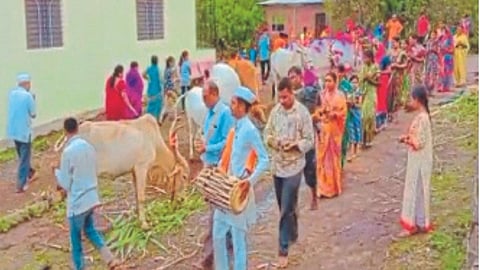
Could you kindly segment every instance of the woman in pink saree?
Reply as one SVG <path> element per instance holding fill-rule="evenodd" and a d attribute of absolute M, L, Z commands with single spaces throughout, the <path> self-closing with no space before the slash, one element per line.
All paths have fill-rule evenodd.
<path fill-rule="evenodd" d="M 126 75 L 126 93 L 129 100 L 133 107 L 138 113 L 136 116 L 132 111 L 127 109 L 125 113 L 127 119 L 134 119 L 142 115 L 142 102 L 143 90 L 144 86 L 143 79 L 138 69 L 138 63 L 134 61 L 130 63 L 130 69 Z"/>

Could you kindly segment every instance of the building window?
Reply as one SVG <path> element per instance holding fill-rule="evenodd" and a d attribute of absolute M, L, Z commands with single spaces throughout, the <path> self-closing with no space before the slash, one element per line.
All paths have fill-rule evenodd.
<path fill-rule="evenodd" d="M 272 26 L 272 31 L 277 31 L 281 32 L 284 31 L 285 27 L 285 18 L 282 16 L 273 16 L 272 19 L 272 23 L 271 28 Z"/>
<path fill-rule="evenodd" d="M 164 0 L 136 0 L 137 26 L 137 39 L 141 41 L 144 40 L 158 40 L 164 38 Z"/>
<path fill-rule="evenodd" d="M 25 0 L 26 33 L 27 35 L 27 49 L 37 49 L 46 48 L 63 47 L 63 35 L 61 11 L 61 0 Z"/>
<path fill-rule="evenodd" d="M 326 19 L 326 14 L 324 13 L 319 13 L 315 14 L 315 37 L 320 37 L 327 24 Z"/>

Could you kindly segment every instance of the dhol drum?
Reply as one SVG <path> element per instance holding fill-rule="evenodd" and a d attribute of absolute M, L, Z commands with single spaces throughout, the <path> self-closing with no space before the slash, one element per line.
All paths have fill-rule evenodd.
<path fill-rule="evenodd" d="M 241 181 L 233 176 L 229 176 L 217 168 L 204 168 L 194 180 L 194 184 L 199 190 L 208 202 L 221 209 L 237 215 L 244 211 L 248 203 L 249 197 L 250 186 L 246 187 L 241 185 Z"/>

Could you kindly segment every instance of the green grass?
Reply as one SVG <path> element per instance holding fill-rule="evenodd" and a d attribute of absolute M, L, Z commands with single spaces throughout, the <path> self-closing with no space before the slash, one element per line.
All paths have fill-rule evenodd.
<path fill-rule="evenodd" d="M 466 248 L 463 242 L 467 235 L 469 229 L 469 225 L 472 220 L 472 213 L 470 207 L 471 192 L 469 188 L 467 179 L 472 176 L 460 175 L 460 171 L 448 171 L 448 172 L 432 176 L 432 202 L 431 209 L 436 227 L 434 231 L 427 235 L 421 235 L 408 238 L 392 243 L 388 251 L 388 255 L 385 269 L 420 269 L 425 270 L 429 269 L 456 270 L 461 269 L 465 259 Z"/>
<path fill-rule="evenodd" d="M 445 118 L 449 120 L 449 122 L 453 124 L 455 128 L 462 130 L 464 134 L 460 133 L 456 135 L 461 136 L 468 134 L 472 135 L 455 142 L 456 144 L 466 150 L 477 151 L 478 147 L 478 136 L 477 138 L 478 130 L 478 92 L 466 94 L 459 98 L 459 100 L 452 106 L 451 106 L 440 113 L 438 118 Z"/>
<path fill-rule="evenodd" d="M 165 246 L 160 242 L 160 238 L 165 235 L 178 232 L 181 229 L 188 217 L 197 212 L 202 211 L 205 207 L 205 203 L 202 197 L 197 193 L 190 191 L 182 200 L 171 203 L 169 200 L 155 200 L 147 204 L 146 210 L 147 220 L 151 227 L 149 230 L 142 230 L 139 223 L 137 216 L 133 213 L 127 216 L 120 215 L 111 220 L 113 226 L 107 237 L 110 247 L 122 258 L 128 258 L 135 255 L 145 254 L 152 247 L 158 250 L 167 251 Z"/>
<path fill-rule="evenodd" d="M 38 152 L 42 152 L 48 150 L 62 134 L 63 133 L 58 131 L 54 131 L 44 136 L 40 136 L 34 139 L 33 143 L 32 144 L 32 149 L 34 153 Z M 0 152 L 0 163 L 4 163 L 15 159 L 16 157 L 16 152 L 15 148 L 8 148 Z"/>

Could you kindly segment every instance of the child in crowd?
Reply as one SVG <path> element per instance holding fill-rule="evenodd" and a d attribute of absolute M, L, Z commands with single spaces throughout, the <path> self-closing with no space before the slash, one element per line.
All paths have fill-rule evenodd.
<path fill-rule="evenodd" d="M 377 88 L 377 97 L 376 120 L 376 125 L 377 133 L 386 128 L 387 124 L 388 102 L 388 93 L 390 85 L 391 71 L 390 66 L 391 62 L 389 57 L 383 57 L 380 63 L 380 70 L 381 70 L 379 78 L 379 84 Z"/>
<path fill-rule="evenodd" d="M 250 48 L 249 51 L 249 59 L 255 66 L 256 68 L 257 64 L 257 51 L 256 47 L 254 43 L 252 43 Z"/>
<path fill-rule="evenodd" d="M 356 75 L 351 75 L 350 82 L 353 88 L 347 97 L 349 108 L 350 118 L 347 124 L 348 135 L 350 142 L 351 153 L 347 160 L 350 162 L 357 157 L 359 149 L 359 145 L 362 141 L 362 112 L 361 108 L 362 100 L 362 92 L 359 86 L 359 77 Z"/>

